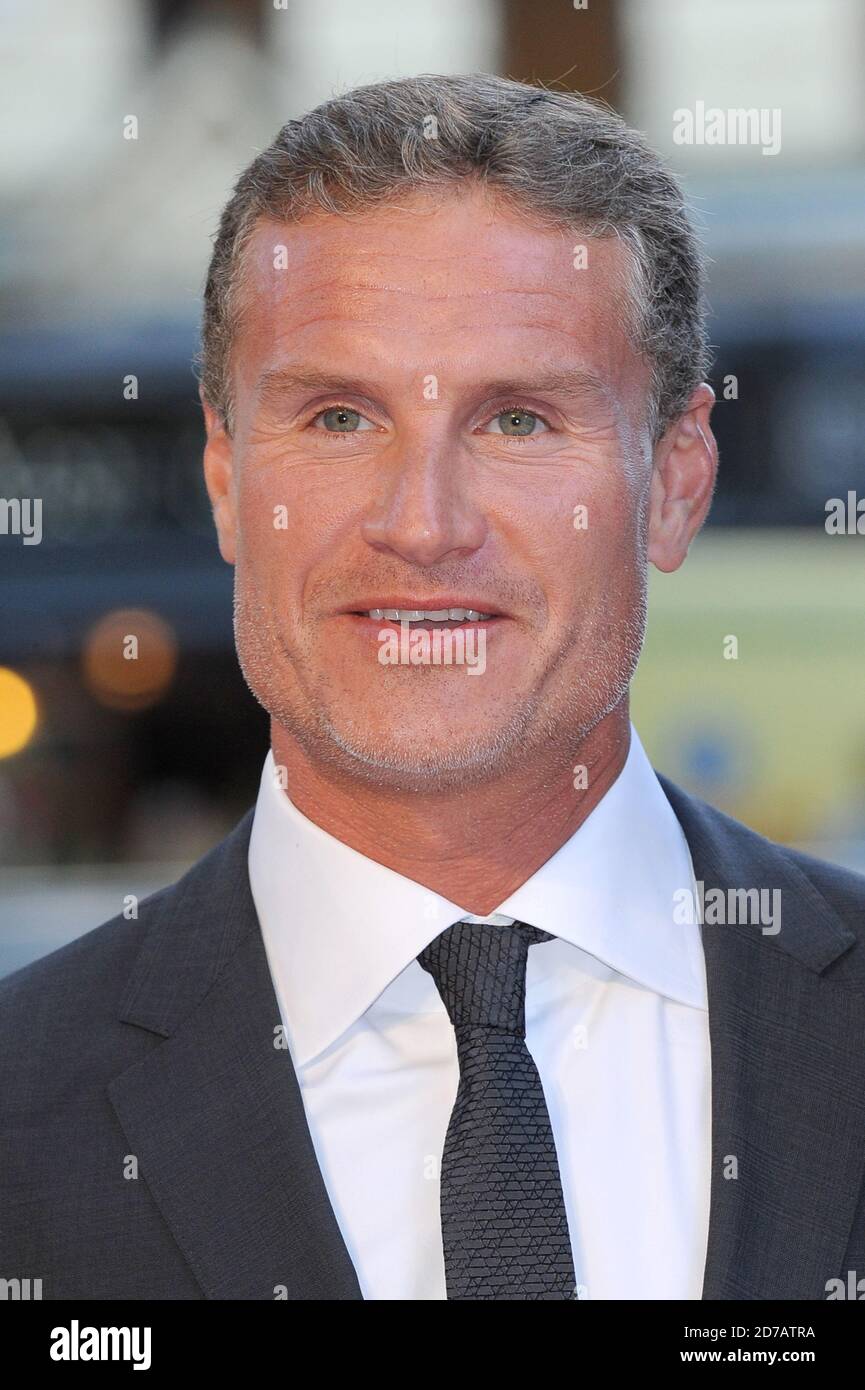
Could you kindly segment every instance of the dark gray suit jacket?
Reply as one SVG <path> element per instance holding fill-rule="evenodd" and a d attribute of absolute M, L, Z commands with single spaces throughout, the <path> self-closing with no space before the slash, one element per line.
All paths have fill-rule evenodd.
<path fill-rule="evenodd" d="M 0 983 L 0 1278 L 42 1279 L 43 1299 L 359 1299 L 362 1295 L 319 1172 L 290 1055 L 273 1044 L 280 1018 L 248 882 L 249 812 L 233 832 L 174 885 L 142 902 L 137 920 L 116 918 Z M 697 878 L 710 887 L 781 889 L 781 931 L 773 936 L 752 925 L 704 926 L 712 1065 L 712 1156 L 710 1226 L 703 1299 L 825 1299 L 828 1279 L 865 1278 L 865 878 L 776 846 L 660 778 L 688 841 Z"/>

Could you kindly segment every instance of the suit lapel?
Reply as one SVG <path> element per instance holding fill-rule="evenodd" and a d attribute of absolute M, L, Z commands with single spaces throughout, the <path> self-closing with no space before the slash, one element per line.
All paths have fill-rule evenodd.
<path fill-rule="evenodd" d="M 109 1085 L 109 1096 L 149 1190 L 208 1299 L 358 1300 L 362 1297 L 316 1158 L 289 1052 L 273 1045 L 280 1016 L 249 887 L 246 860 L 253 812 L 178 884 L 141 905 L 150 922 L 122 1004 L 122 1020 L 165 1039 Z M 687 837 L 697 879 L 708 889 L 781 889 L 781 931 L 764 936 L 759 925 L 704 925 L 712 1073 L 712 1161 L 709 1233 L 703 1299 L 824 1299 L 828 1279 L 840 1277 L 862 1182 L 865 1148 L 865 969 L 857 939 L 793 859 L 761 838 L 659 778 Z"/>
<path fill-rule="evenodd" d="M 123 1021 L 158 1034 L 166 1040 L 109 1085 L 109 1096 L 150 1191 L 206 1296 L 212 1299 L 361 1299 L 358 1281 L 336 1221 L 314 1151 L 292 1062 L 279 1040 L 280 1016 L 248 883 L 246 856 L 252 816 L 251 811 L 227 840 L 191 870 L 182 882 L 153 899 L 152 920 L 124 1000 Z"/>
<path fill-rule="evenodd" d="M 719 813 L 659 778 L 688 839 L 696 878 L 711 890 L 780 889 L 780 932 L 765 935 L 759 924 L 709 925 L 708 916 L 702 930 L 707 976 L 712 1079 L 712 1161 L 710 1223 L 702 1299 L 825 1299 L 827 1279 L 840 1277 L 863 1179 L 865 1146 L 865 971 L 857 939 L 791 856 Z"/>

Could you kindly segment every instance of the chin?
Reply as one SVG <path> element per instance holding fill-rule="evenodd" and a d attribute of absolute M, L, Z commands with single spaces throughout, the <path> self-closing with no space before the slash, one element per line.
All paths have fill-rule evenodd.
<path fill-rule="evenodd" d="M 425 728 L 407 732 L 400 738 L 384 741 L 359 738 L 356 730 L 342 735 L 334 729 L 334 740 L 344 755 L 353 761 L 356 773 L 363 775 L 364 769 L 381 779 L 391 781 L 393 785 L 410 785 L 428 788 L 465 782 L 473 777 L 488 776 L 501 752 L 478 743 L 477 732 L 456 742 L 452 737 L 430 738 L 430 727 L 428 722 Z"/>
<path fill-rule="evenodd" d="M 413 722 L 396 734 L 391 728 L 349 725 L 341 718 L 330 722 L 326 711 L 319 707 L 313 719 L 286 718 L 287 710 L 279 720 L 298 741 L 313 761 L 326 763 L 343 774 L 377 787 L 398 792 L 413 791 L 431 793 L 480 783 L 508 770 L 519 758 L 521 749 L 520 737 L 509 738 L 499 730 L 479 742 L 477 725 L 465 730 L 464 736 L 454 738 L 453 726 L 444 718 Z M 449 731 L 436 734 L 436 728 Z"/>

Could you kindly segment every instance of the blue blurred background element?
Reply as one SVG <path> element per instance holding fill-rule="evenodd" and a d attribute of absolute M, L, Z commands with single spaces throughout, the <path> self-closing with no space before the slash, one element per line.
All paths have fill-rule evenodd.
<path fill-rule="evenodd" d="M 353 84 L 419 72 L 490 71 L 601 95 L 644 131 L 680 173 L 712 259 L 710 289 L 721 478 L 710 522 L 679 575 L 653 575 L 649 633 L 634 693 L 634 718 L 657 768 L 772 836 L 865 870 L 865 534 L 828 534 L 828 499 L 865 496 L 865 99 L 865 10 L 858 0 L 727 0 L 633 0 L 537 6 L 530 0 L 444 0 L 417 8 L 394 0 L 238 0 L 225 4 L 180 0 L 78 0 L 73 7 L 5 0 L 3 116 L 7 135 L 0 156 L 0 498 L 42 498 L 42 543 L 0 534 L 0 974 L 121 911 L 125 899 L 167 883 L 233 824 L 254 799 L 267 739 L 267 720 L 244 686 L 233 651 L 230 572 L 217 555 L 200 468 L 203 433 L 191 360 L 198 344 L 200 294 L 216 220 L 238 173 L 286 120 Z M 752 145 L 676 145 L 674 112 L 696 104 L 781 111 L 782 148 L 771 155 Z M 149 634 L 147 659 L 124 666 L 111 657 L 129 609 Z"/>

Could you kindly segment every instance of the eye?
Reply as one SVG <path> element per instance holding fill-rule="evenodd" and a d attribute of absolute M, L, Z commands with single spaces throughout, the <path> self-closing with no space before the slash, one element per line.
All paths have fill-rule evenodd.
<path fill-rule="evenodd" d="M 524 408 L 516 406 L 499 412 L 488 422 L 483 432 L 502 434 L 509 437 L 525 438 L 544 432 L 548 429 L 547 423 L 538 415 Z"/>
<path fill-rule="evenodd" d="M 332 432 L 347 433 L 376 428 L 371 422 L 354 409 L 342 406 L 336 406 L 325 409 L 315 416 L 312 423 L 315 428 L 323 429 Z"/>

